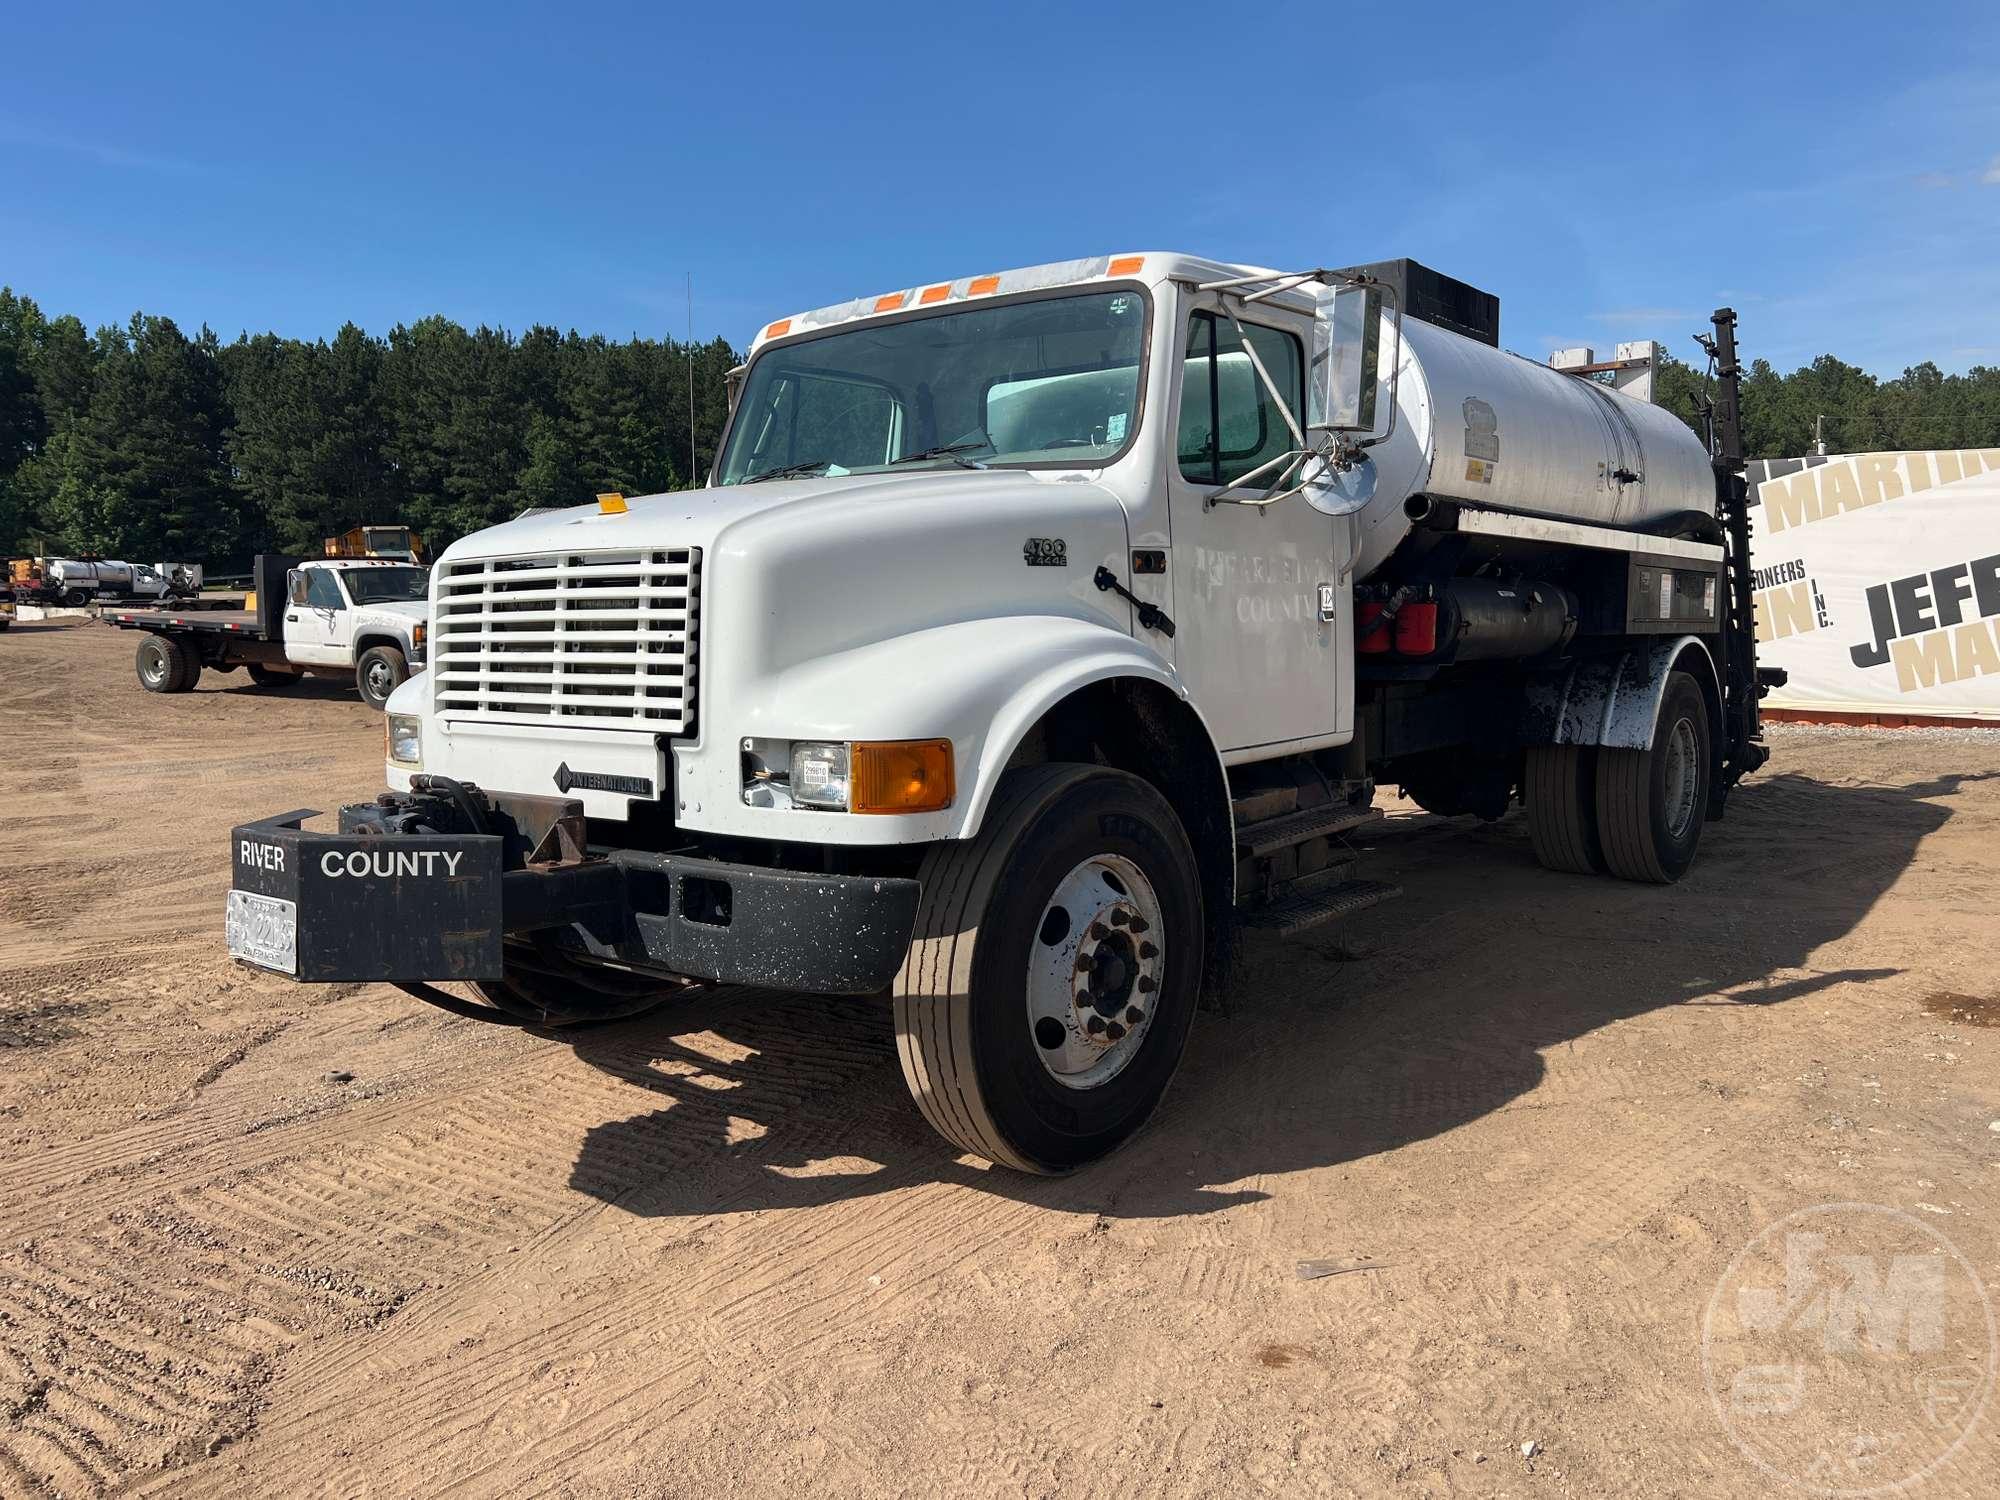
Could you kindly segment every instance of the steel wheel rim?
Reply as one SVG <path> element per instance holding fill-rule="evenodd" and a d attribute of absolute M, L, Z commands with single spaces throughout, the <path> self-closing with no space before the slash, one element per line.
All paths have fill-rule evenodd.
<path fill-rule="evenodd" d="M 1081 861 L 1058 883 L 1030 940 L 1025 1018 L 1033 1050 L 1050 1077 L 1064 1087 L 1081 1090 L 1100 1087 L 1125 1070 L 1142 1046 L 1161 1001 L 1165 959 L 1161 906 L 1153 886 L 1136 864 L 1120 855 L 1099 854 Z"/>
<path fill-rule="evenodd" d="M 385 700 L 392 686 L 390 679 L 391 674 L 386 664 L 378 658 L 367 665 L 367 684 L 372 696 Z"/>
<path fill-rule="evenodd" d="M 1669 835 L 1677 840 L 1684 836 L 1693 819 L 1700 778 L 1697 737 L 1691 720 L 1684 717 L 1676 721 L 1669 732 L 1664 749 L 1664 786 L 1666 821 Z"/>
<path fill-rule="evenodd" d="M 149 684 L 163 682 L 167 674 L 166 663 L 163 654 L 158 652 L 149 653 L 141 669 L 144 680 Z"/>

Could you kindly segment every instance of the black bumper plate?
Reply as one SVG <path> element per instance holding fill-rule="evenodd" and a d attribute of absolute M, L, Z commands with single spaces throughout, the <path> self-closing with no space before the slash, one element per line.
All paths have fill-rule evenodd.
<path fill-rule="evenodd" d="M 231 833 L 234 873 L 228 918 L 231 952 L 241 959 L 305 981 L 485 980 L 502 976 L 502 838 L 484 835 L 405 835 L 392 838 L 310 833 L 299 826 L 316 813 L 302 810 L 236 827 Z"/>

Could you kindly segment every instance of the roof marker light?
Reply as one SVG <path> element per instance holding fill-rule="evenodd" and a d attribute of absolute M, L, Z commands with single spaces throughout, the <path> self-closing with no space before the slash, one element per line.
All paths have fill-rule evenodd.
<path fill-rule="evenodd" d="M 596 496 L 602 514 L 622 514 L 627 512 L 628 506 L 622 494 L 615 492 L 596 495 Z"/>
<path fill-rule="evenodd" d="M 1117 277 L 1137 275 L 1142 269 L 1144 264 L 1144 256 L 1125 256 L 1111 259 L 1107 274 L 1113 277 Z"/>
<path fill-rule="evenodd" d="M 782 336 L 790 330 L 792 321 L 789 317 L 775 321 L 768 326 L 765 332 L 767 338 L 777 338 Z"/>
<path fill-rule="evenodd" d="M 924 289 L 919 296 L 919 305 L 929 305 L 946 300 L 950 293 L 950 284 L 933 285 Z"/>
<path fill-rule="evenodd" d="M 967 296 L 977 296 L 991 294 L 999 290 L 1000 278 L 996 274 L 971 279 L 967 287 Z"/>
<path fill-rule="evenodd" d="M 874 312 L 878 314 L 898 310 L 903 306 L 908 293 L 886 294 L 877 298 L 874 303 Z"/>

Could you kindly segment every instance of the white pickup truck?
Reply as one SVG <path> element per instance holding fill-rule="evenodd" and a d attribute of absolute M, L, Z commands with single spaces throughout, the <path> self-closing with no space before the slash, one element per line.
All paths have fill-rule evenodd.
<path fill-rule="evenodd" d="M 1382 782 L 1438 813 L 1497 817 L 1522 802 L 1541 864 L 1570 875 L 1675 881 L 1734 782 L 1761 763 L 1730 313 L 1717 313 L 1716 454 L 1669 413 L 1498 350 L 1496 300 L 1411 263 L 1287 273 L 1148 252 L 923 284 L 771 322 L 731 381 L 732 413 L 708 487 L 531 516 L 458 541 L 433 570 L 430 669 L 389 699 L 387 791 L 319 833 L 296 811 L 236 828 L 226 932 L 237 957 L 306 981 L 386 980 L 436 1005 L 550 1027 L 635 1012 L 702 984 L 887 996 L 906 1082 L 925 1116 L 954 1146 L 1025 1172 L 1061 1172 L 1110 1150 L 1146 1120 L 1182 1060 L 1203 986 L 1218 981 L 1240 928 L 1293 933 L 1397 894 L 1353 867 Z"/>
<path fill-rule="evenodd" d="M 379 709 L 423 661 L 428 613 L 428 572 L 422 567 L 389 561 L 358 559 L 296 559 L 265 555 L 256 559 L 255 611 L 112 611 L 102 617 L 116 627 L 144 632 L 136 659 L 137 676 L 147 691 L 166 693 L 192 691 L 204 668 L 225 672 L 243 666 L 256 687 L 273 688 L 293 685 L 305 675 L 352 677 L 363 699 Z"/>

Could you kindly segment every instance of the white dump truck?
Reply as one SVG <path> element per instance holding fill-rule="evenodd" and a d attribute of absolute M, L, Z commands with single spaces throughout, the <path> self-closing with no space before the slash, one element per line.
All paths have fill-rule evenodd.
<path fill-rule="evenodd" d="M 1381 784 L 1435 812 L 1495 817 L 1522 803 L 1541 864 L 1568 875 L 1672 883 L 1736 780 L 1762 762 L 1735 407 L 1733 314 L 1717 313 L 1716 453 L 1667 412 L 1499 350 L 1495 299 L 1411 263 L 1290 273 L 1147 252 L 920 285 L 771 322 L 731 382 L 731 416 L 707 487 L 530 516 L 460 540 L 439 558 L 430 590 L 431 666 L 388 702 L 388 790 L 317 832 L 302 809 L 235 829 L 227 941 L 238 958 L 308 981 L 386 980 L 433 1004 L 550 1027 L 635 1012 L 704 984 L 888 997 L 905 1078 L 926 1118 L 955 1146 L 1020 1171 L 1061 1172 L 1109 1151 L 1145 1122 L 1181 1061 L 1203 986 L 1217 982 L 1241 928 L 1296 933 L 1396 894 L 1354 868 Z"/>
<path fill-rule="evenodd" d="M 424 661 L 428 608 L 428 574 L 422 567 L 389 561 L 357 559 L 323 560 L 261 555 L 255 559 L 255 608 L 238 611 L 131 610 L 106 612 L 105 623 L 143 633 L 134 661 L 139 682 L 148 692 L 169 693 L 192 691 L 203 670 L 229 671 L 242 667 L 256 688 L 284 688 L 309 675 L 351 678 L 364 701 L 379 709 Z"/>

